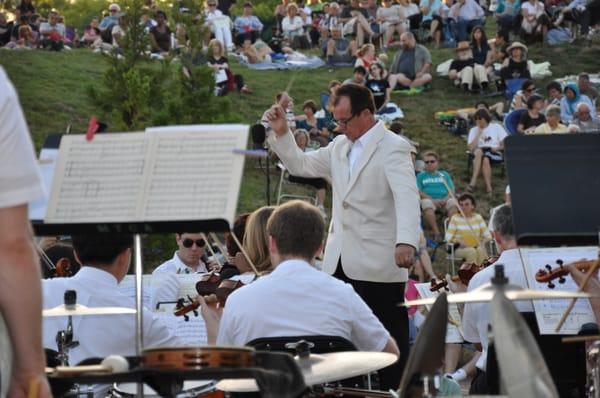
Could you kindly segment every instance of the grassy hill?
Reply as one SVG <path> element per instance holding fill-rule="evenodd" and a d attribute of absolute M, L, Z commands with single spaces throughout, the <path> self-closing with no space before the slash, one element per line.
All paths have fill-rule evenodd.
<path fill-rule="evenodd" d="M 90 115 L 97 114 L 87 92 L 88 85 L 99 84 L 108 62 L 100 55 L 86 50 L 75 50 L 59 53 L 40 51 L 0 51 L 0 63 L 5 69 L 17 88 L 36 147 L 39 149 L 47 134 L 61 132 L 71 123 L 73 133 L 84 132 Z M 404 124 L 410 137 L 421 144 L 421 150 L 433 149 L 442 155 L 441 165 L 452 174 L 459 191 L 464 189 L 468 181 L 466 171 L 465 140 L 459 137 L 453 137 L 436 123 L 433 116 L 435 112 L 471 106 L 481 97 L 462 93 L 445 78 L 434 78 L 431 89 L 423 94 L 409 97 L 393 95 L 392 100 L 401 106 L 405 114 Z M 299 105 L 309 98 L 318 102 L 319 93 L 326 91 L 328 82 L 333 79 L 342 80 L 351 76 L 351 68 L 342 68 L 331 71 L 325 68 L 305 71 L 251 71 L 233 62 L 234 72 L 242 74 L 253 91 L 251 95 L 230 94 L 233 107 L 249 124 L 254 123 L 271 104 L 277 91 L 288 89 L 296 105 L 296 112 L 300 113 Z M 582 46 L 542 47 L 538 45 L 530 50 L 530 58 L 536 62 L 549 61 L 555 78 L 583 71 L 594 72 L 600 71 L 600 48 L 596 46 Z M 250 211 L 265 204 L 264 175 L 256 166 L 255 161 L 249 160 L 246 164 L 239 203 L 239 211 Z M 497 171 L 494 175 L 494 197 L 490 202 L 485 196 L 481 180 L 475 195 L 481 199 L 480 211 L 485 217 L 490 206 L 500 203 L 506 181 L 501 181 Z M 450 49 L 431 50 L 435 66 L 454 56 L 454 51 Z M 550 78 L 535 83 L 542 92 Z M 273 188 L 277 183 L 278 173 L 273 171 Z M 487 99 L 490 103 L 501 97 Z M 388 55 L 392 60 L 393 50 Z"/>

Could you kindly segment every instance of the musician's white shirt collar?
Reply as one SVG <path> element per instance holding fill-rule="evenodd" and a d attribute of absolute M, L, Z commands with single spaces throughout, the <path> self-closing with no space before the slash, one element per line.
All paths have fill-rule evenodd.
<path fill-rule="evenodd" d="M 379 127 L 380 121 L 374 124 L 369 130 L 356 140 L 353 143 L 349 153 L 348 154 L 349 164 L 350 178 L 352 175 L 355 167 L 359 160 L 362 153 L 367 146 L 369 142 L 372 138 L 376 129 Z"/>
<path fill-rule="evenodd" d="M 198 266 L 195 271 L 192 267 L 187 266 L 180 258 L 177 251 L 176 251 L 171 259 L 166 261 L 154 270 L 153 274 L 167 272 L 172 273 L 183 274 L 206 273 L 208 272 L 206 266 L 202 260 L 199 260 Z"/>

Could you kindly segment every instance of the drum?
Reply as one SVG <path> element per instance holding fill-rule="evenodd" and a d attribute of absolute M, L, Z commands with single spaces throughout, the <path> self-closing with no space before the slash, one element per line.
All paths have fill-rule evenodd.
<path fill-rule="evenodd" d="M 586 386 L 588 398 L 600 398 L 600 341 L 596 341 L 588 348 L 587 352 L 587 356 L 589 368 L 587 379 L 587 386 Z"/>
<path fill-rule="evenodd" d="M 196 381 L 184 381 L 182 392 L 175 396 L 178 398 L 189 398 L 208 397 L 208 396 L 217 398 L 220 395 L 208 395 L 216 392 L 215 382 L 210 380 L 200 380 Z M 135 397 L 137 392 L 137 383 L 115 383 L 112 388 L 109 396 L 113 398 L 120 398 Z M 149 386 L 144 384 L 143 389 L 143 397 L 161 397 Z"/>

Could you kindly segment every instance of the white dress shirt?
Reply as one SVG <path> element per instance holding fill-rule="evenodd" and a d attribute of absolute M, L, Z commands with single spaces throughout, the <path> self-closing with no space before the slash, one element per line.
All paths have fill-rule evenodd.
<path fill-rule="evenodd" d="M 162 273 L 190 274 L 197 273 L 207 273 L 208 269 L 202 260 L 200 259 L 198 264 L 195 270 L 182 262 L 176 251 L 171 259 L 166 261 L 159 266 L 154 270 L 152 274 L 154 275 Z"/>
<path fill-rule="evenodd" d="M 490 313 L 489 303 L 467 303 L 464 309 L 462 321 L 463 333 L 465 340 L 475 343 L 481 343 L 482 347 L 482 354 L 476 364 L 479 369 L 485 371 L 487 359 L 488 335 L 488 326 L 490 323 Z M 504 272 L 510 284 L 528 288 L 525 272 L 521 260 L 518 249 L 503 251 L 495 264 L 504 264 Z M 489 282 L 494 275 L 494 263 L 474 275 L 470 281 L 468 287 L 469 292 Z M 515 301 L 514 304 L 519 312 L 533 312 L 534 310 L 531 301 Z"/>
<path fill-rule="evenodd" d="M 356 140 L 354 141 L 348 154 L 350 177 L 352 177 L 353 172 L 356 164 L 357 164 L 361 154 L 374 134 L 375 129 L 379 126 L 376 125 L 383 122 L 377 122 L 375 125 Z"/>
<path fill-rule="evenodd" d="M 123 315 L 86 316 L 73 316 L 73 330 L 74 340 L 79 342 L 78 346 L 69 351 L 69 364 L 74 365 L 85 359 L 95 357 L 103 358 L 113 354 L 128 356 L 135 355 L 135 314 L 125 314 Z M 83 266 L 77 274 L 70 278 L 55 278 L 42 281 L 43 297 L 43 309 L 49 309 L 64 304 L 64 291 L 74 289 L 77 293 L 77 303 L 90 307 L 122 307 L 135 308 L 135 301 L 119 292 L 117 279 L 111 274 L 101 269 L 89 266 Z M 163 321 L 144 308 L 143 315 L 143 341 L 146 348 L 165 346 L 183 346 L 184 344 L 171 332 Z M 48 317 L 43 319 L 43 346 L 57 351 L 56 336 L 58 331 L 67 329 L 67 317 Z M 95 395 L 99 396 L 103 392 L 103 387 L 95 387 Z"/>
<path fill-rule="evenodd" d="M 203 274 L 208 273 L 207 267 L 201 259 L 195 270 L 182 262 L 176 251 L 171 259 L 158 266 L 152 273 L 152 284 L 153 288 L 151 304 L 153 309 L 156 308 L 157 303 L 162 302 L 168 302 L 175 301 L 179 298 L 178 293 L 180 289 L 180 281 L 176 274 Z"/>
<path fill-rule="evenodd" d="M 319 335 L 340 336 L 352 342 L 361 351 L 382 351 L 389 339 L 389 333 L 351 286 L 315 268 L 303 260 L 288 260 L 278 265 L 270 274 L 260 278 L 254 282 L 235 291 L 229 297 L 220 324 L 217 340 L 217 345 L 227 345 L 242 346 L 256 338 L 310 335 Z"/>

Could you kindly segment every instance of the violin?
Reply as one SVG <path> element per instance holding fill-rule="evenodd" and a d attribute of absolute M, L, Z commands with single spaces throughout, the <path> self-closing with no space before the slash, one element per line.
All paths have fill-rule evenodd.
<path fill-rule="evenodd" d="M 217 273 L 205 275 L 196 285 L 196 289 L 199 295 L 206 296 L 215 294 L 220 307 L 224 307 L 229 296 L 232 292 L 245 285 L 244 283 L 238 280 L 233 280 L 229 279 L 221 280 Z M 184 321 L 189 321 L 188 313 L 193 312 L 194 316 L 198 316 L 199 303 L 188 296 L 187 299 L 183 298 L 178 299 L 174 312 L 174 316 L 184 316 Z"/>
<path fill-rule="evenodd" d="M 564 262 L 560 259 L 556 260 L 557 267 L 553 268 L 548 264 L 545 265 L 545 269 L 540 269 L 535 275 L 535 280 L 540 283 L 548 283 L 548 288 L 553 289 L 556 285 L 551 281 L 558 279 L 558 283 L 563 284 L 567 280 L 563 278 L 569 274 L 568 269 L 564 267 Z M 581 260 L 569 264 L 575 266 L 582 272 L 588 272 L 590 268 L 592 268 L 596 262 L 596 260 Z"/>
<path fill-rule="evenodd" d="M 481 263 L 481 266 L 474 263 L 463 263 L 458 271 L 458 278 L 464 285 L 468 285 L 473 276 L 478 272 L 485 268 L 494 263 L 498 260 L 499 256 L 490 256 Z"/>
<path fill-rule="evenodd" d="M 200 280 L 196 284 L 196 290 L 199 295 L 205 296 L 215 294 L 217 288 L 222 281 L 220 274 L 215 271 L 214 271 L 202 276 Z"/>
<path fill-rule="evenodd" d="M 432 292 L 436 292 L 442 289 L 446 290 L 444 291 L 449 291 L 448 284 L 448 282 L 444 279 L 440 279 L 439 282 L 436 278 L 432 278 L 430 284 L 430 291 Z"/>

